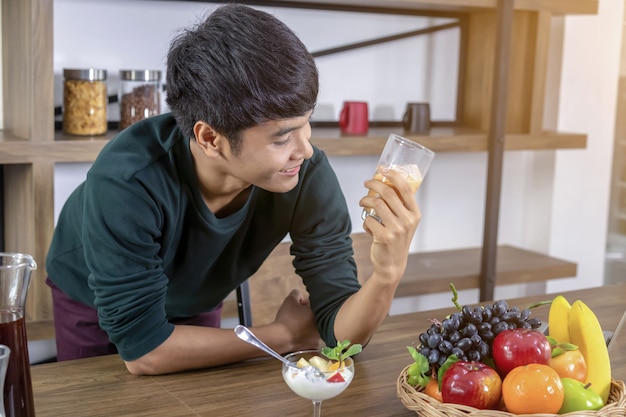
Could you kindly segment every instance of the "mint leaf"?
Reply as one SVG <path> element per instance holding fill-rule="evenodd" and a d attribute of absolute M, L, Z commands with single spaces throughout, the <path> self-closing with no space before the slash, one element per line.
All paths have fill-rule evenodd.
<path fill-rule="evenodd" d="M 343 341 L 338 341 L 337 346 L 333 348 L 327 347 L 322 348 L 321 353 L 329 359 L 337 361 L 342 362 L 347 358 L 361 352 L 362 350 L 362 344 L 353 344 L 348 340 Z M 346 352 L 343 351 L 347 348 Z"/>

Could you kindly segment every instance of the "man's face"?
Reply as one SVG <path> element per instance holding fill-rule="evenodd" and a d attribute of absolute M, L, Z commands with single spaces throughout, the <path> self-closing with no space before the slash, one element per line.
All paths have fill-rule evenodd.
<path fill-rule="evenodd" d="M 238 177 L 243 181 L 254 185 L 271 192 L 288 192 L 297 185 L 301 165 L 304 160 L 311 158 L 313 151 L 310 141 L 311 133 L 311 128 L 309 123 L 311 111 L 303 116 L 283 120 L 267 122 L 245 130 L 241 134 L 241 144 L 238 155 L 230 154 L 231 173 Z"/>

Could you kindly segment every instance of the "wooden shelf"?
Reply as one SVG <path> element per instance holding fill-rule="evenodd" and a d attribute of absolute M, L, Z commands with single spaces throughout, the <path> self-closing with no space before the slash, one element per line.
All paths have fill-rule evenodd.
<path fill-rule="evenodd" d="M 395 293 L 395 297 L 411 297 L 450 292 L 450 283 L 453 283 L 457 290 L 480 289 L 480 276 L 481 248 L 463 248 L 457 249 L 415 253 L 409 255 L 406 271 Z M 577 265 L 571 262 L 508 245 L 500 245 L 497 251 L 497 265 L 496 282 L 497 286 L 543 282 L 554 279 L 576 277 Z M 301 285 L 301 280 L 296 276 L 291 262 L 293 258 L 289 252 L 290 243 L 286 242 L 279 245 L 272 253 L 266 262 L 250 280 L 252 297 L 254 285 L 258 291 L 279 292 L 281 296 L 271 300 L 256 300 L 256 303 L 268 304 L 253 306 L 253 316 L 262 316 L 274 314 L 282 299 L 282 291 L 286 293 L 293 287 Z M 371 237 L 363 233 L 352 234 L 354 244 L 355 258 L 358 268 L 359 281 L 364 282 L 371 274 L 373 270 L 369 256 L 371 241 Z M 237 317 L 238 313 L 236 296 L 233 291 L 224 302 L 222 316 L 228 318 Z M 285 287 L 279 289 L 279 281 Z"/>
<path fill-rule="evenodd" d="M 342 0 L 338 1 L 332 0 L 266 0 L 256 1 L 252 0 L 245 3 L 253 5 L 308 8 L 313 9 L 323 9 L 327 8 L 335 10 L 345 8 L 354 11 L 365 9 L 383 9 L 403 11 L 421 11 L 433 13 L 447 13 L 476 11 L 482 9 L 496 9 L 498 0 L 362 0 Z M 514 10 L 539 11 L 548 11 L 555 14 L 594 14 L 598 11 L 598 0 L 515 0 Z"/>
<path fill-rule="evenodd" d="M 28 341 L 32 341 L 54 339 L 55 336 L 54 323 L 52 320 L 45 320 L 47 321 L 27 322 L 26 325 L 27 333 L 27 337 Z"/>
<path fill-rule="evenodd" d="M 422 144 L 435 152 L 486 152 L 488 148 L 488 142 L 487 133 L 476 129 L 444 127 L 438 127 L 430 130 L 429 135 L 420 135 L 406 134 L 400 129 L 378 128 L 370 130 L 367 136 L 341 136 L 338 129 L 314 129 L 311 142 L 331 156 L 380 155 L 389 133 L 397 133 Z M 581 149 L 586 147 L 587 136 L 582 134 L 549 132 L 544 132 L 539 134 L 508 134 L 505 138 L 507 150 L 545 150 L 568 149 Z"/>
<path fill-rule="evenodd" d="M 114 134 L 109 134 L 105 136 L 88 138 L 64 136 L 61 140 L 49 141 L 25 141 L 0 131 L 0 164 L 26 164 L 44 160 L 56 162 L 90 162 L 94 161 L 99 152 Z"/>
<path fill-rule="evenodd" d="M 480 288 L 480 272 L 481 248 L 460 249 L 412 254 L 409 258 L 406 273 L 396 292 L 396 297 L 409 296 L 424 293 L 437 293 L 450 291 L 449 283 L 453 283 L 458 290 Z M 575 277 L 577 272 L 577 264 L 535 252 L 506 245 L 498 246 L 497 256 L 496 281 L 497 286 L 541 282 L 554 279 Z"/>
<path fill-rule="evenodd" d="M 405 134 L 400 128 L 375 128 L 370 130 L 367 136 L 341 136 L 339 129 L 325 128 L 314 128 L 311 142 L 331 156 L 353 156 L 380 155 L 389 133 L 397 133 L 420 143 L 436 152 L 487 152 L 487 133 L 475 129 L 444 127 L 435 127 L 426 135 Z M 57 133 L 54 141 L 46 141 L 38 142 L 21 140 L 0 131 L 0 164 L 18 164 L 31 163 L 37 160 L 51 160 L 55 162 L 89 162 L 94 160 L 102 148 L 118 131 L 112 131 L 103 136 L 93 137 L 75 137 Z M 580 149 L 586 147 L 587 135 L 570 133 L 544 132 L 536 135 L 524 134 L 510 134 L 506 136 L 506 150 L 537 150 Z"/>

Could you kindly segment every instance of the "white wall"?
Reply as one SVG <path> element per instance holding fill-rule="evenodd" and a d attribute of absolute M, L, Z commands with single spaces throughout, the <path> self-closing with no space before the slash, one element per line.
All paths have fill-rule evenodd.
<path fill-rule="evenodd" d="M 579 280 L 551 284 L 550 289 L 563 289 L 569 286 L 582 287 L 592 284 L 601 284 L 604 276 L 604 259 L 606 244 L 613 146 L 623 11 L 624 2 L 601 0 L 599 4 L 599 15 L 595 18 L 571 17 L 565 23 L 566 39 L 563 56 L 563 69 L 560 100 L 559 129 L 566 131 L 580 131 L 589 133 L 587 150 L 582 151 L 557 153 L 555 164 L 555 192 L 553 196 L 554 209 L 552 214 L 551 241 L 550 249 L 560 256 L 585 260 L 579 263 Z"/>
<path fill-rule="evenodd" d="M 598 16 L 565 17 L 560 95 L 560 111 L 553 122 L 560 130 L 588 133 L 588 149 L 538 152 L 510 152 L 505 155 L 499 242 L 541 251 L 578 263 L 578 276 L 569 280 L 554 281 L 546 287 L 550 291 L 596 286 L 603 284 L 603 275 L 611 159 L 623 2 L 601 0 Z M 349 99 L 365 100 L 369 103 L 373 120 L 398 120 L 407 101 L 430 100 L 434 119 L 444 120 L 453 118 L 457 41 L 453 30 L 428 39 L 423 37 L 317 59 L 321 77 L 318 120 L 336 119 L 343 101 Z M 115 89 L 115 75 L 120 68 L 163 68 L 167 47 L 177 28 L 191 24 L 217 5 L 197 2 L 74 0 L 54 0 L 54 66 L 57 85 L 55 103 L 61 103 L 60 87 L 62 67 L 100 67 L 108 70 L 111 77 L 110 89 Z M 417 197 L 424 215 L 412 249 L 422 251 L 482 245 L 486 166 L 486 153 L 439 153 Z M 311 51 L 419 28 L 434 23 L 422 18 L 264 8 L 276 15 L 296 31 Z M 331 157 L 353 213 L 354 231 L 362 230 L 358 201 L 365 191 L 361 182 L 372 174 L 377 157 Z M 57 169 L 55 197 L 56 211 L 89 166 L 59 165 Z M 393 312 L 449 304 L 449 294 L 441 296 L 398 301 Z M 536 287 L 512 286 L 496 291 L 497 298 L 545 289 Z M 462 302 L 477 301 L 477 291 L 461 293 Z M 84 20 L 83 16 L 99 16 Z"/>

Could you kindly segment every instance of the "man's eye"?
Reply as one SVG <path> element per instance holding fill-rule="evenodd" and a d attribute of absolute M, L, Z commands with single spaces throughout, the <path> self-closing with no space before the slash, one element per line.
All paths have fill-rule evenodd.
<path fill-rule="evenodd" d="M 274 145 L 279 146 L 283 146 L 289 143 L 289 142 L 291 138 L 290 135 L 288 138 L 282 141 L 280 141 L 274 142 Z"/>

